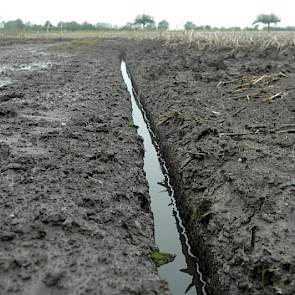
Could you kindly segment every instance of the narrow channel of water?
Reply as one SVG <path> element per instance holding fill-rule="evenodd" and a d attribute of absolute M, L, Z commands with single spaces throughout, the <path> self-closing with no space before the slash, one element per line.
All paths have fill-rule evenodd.
<path fill-rule="evenodd" d="M 177 255 L 174 261 L 158 268 L 161 278 L 167 281 L 172 294 L 176 295 L 189 294 L 206 295 L 205 288 L 206 284 L 204 281 L 197 262 L 197 258 L 192 254 L 188 239 L 177 208 L 174 196 L 174 190 L 170 182 L 168 169 L 162 156 L 155 135 L 152 130 L 143 107 L 135 93 L 125 62 L 122 60 L 121 67 L 123 78 L 131 97 L 133 122 L 138 127 L 137 132 L 142 137 L 145 151 L 144 164 L 144 168 L 149 186 L 149 193 L 151 197 L 151 207 L 154 215 L 155 233 L 156 242 L 161 252 L 171 253 Z"/>

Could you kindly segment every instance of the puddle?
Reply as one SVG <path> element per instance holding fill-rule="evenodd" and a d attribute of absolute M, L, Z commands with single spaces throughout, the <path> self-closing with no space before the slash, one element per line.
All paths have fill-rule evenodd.
<path fill-rule="evenodd" d="M 14 81 L 8 77 L 12 76 L 12 74 L 16 72 L 20 72 L 24 71 L 25 72 L 38 70 L 46 68 L 52 66 L 52 64 L 48 62 L 37 62 L 35 63 L 26 64 L 14 65 L 1 65 L 0 68 L 0 87 L 2 87 L 13 83 Z"/>
<path fill-rule="evenodd" d="M 28 142 L 19 135 L 7 134 L 0 133 L 0 143 L 2 143 L 6 144 L 10 146 L 12 152 L 17 155 L 21 153 L 21 154 L 38 155 L 46 154 L 47 153 L 47 149 L 31 144 L 33 143 Z"/>
<path fill-rule="evenodd" d="M 197 259 L 192 253 L 184 227 L 177 208 L 174 196 L 174 190 L 170 182 L 168 171 L 164 160 L 161 155 L 159 147 L 144 110 L 140 102 L 135 95 L 131 81 L 129 77 L 125 62 L 122 60 L 121 67 L 122 75 L 131 97 L 132 107 L 132 113 L 134 125 L 138 126 L 137 132 L 143 139 L 145 152 L 144 163 L 144 168 L 149 186 L 149 191 L 151 198 L 151 207 L 154 215 L 155 233 L 156 242 L 161 252 L 171 253 L 176 255 L 174 261 L 158 268 L 161 278 L 167 281 L 172 294 L 178 295 L 185 294 L 207 295 L 205 288 L 206 284 L 200 271 Z"/>
<path fill-rule="evenodd" d="M 30 71 L 42 69 L 51 66 L 51 63 L 45 62 L 37 62 L 33 63 L 26 64 L 12 65 L 1 65 L 0 68 L 0 74 L 7 74 L 11 72 L 18 71 Z"/>
<path fill-rule="evenodd" d="M 63 125 L 66 125 L 67 121 L 68 123 L 68 118 L 66 113 L 62 111 L 56 110 L 52 111 L 48 111 L 44 112 L 41 111 L 36 114 L 29 114 L 24 112 L 20 113 L 21 116 L 28 119 L 39 122 L 40 121 L 56 122 L 60 122 L 62 126 Z"/>
<path fill-rule="evenodd" d="M 10 79 L 8 78 L 1 78 L 0 76 L 0 87 L 2 87 L 10 84 L 14 82 Z"/>
<path fill-rule="evenodd" d="M 40 63 L 35 63 L 20 65 L 19 70 L 29 71 L 42 69 L 52 66 L 52 64 L 51 63 L 39 62 Z"/>

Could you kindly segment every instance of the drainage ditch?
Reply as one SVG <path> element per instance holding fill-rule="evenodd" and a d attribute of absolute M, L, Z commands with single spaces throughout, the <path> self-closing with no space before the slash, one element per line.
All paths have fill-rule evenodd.
<path fill-rule="evenodd" d="M 121 65 L 121 70 L 123 78 L 131 97 L 133 122 L 137 127 L 138 134 L 142 137 L 145 151 L 144 162 L 144 168 L 149 186 L 149 193 L 151 197 L 151 208 L 154 216 L 155 232 L 155 239 L 160 252 L 174 254 L 176 258 L 171 262 L 158 267 L 158 271 L 161 278 L 167 281 L 172 294 L 177 295 L 188 294 L 207 295 L 206 290 L 206 284 L 201 273 L 197 259 L 192 252 L 188 239 L 185 228 L 176 205 L 175 194 L 169 175 L 169 171 L 163 158 L 154 132 L 153 132 L 145 111 L 136 93 L 132 84 L 126 63 L 122 60 Z"/>

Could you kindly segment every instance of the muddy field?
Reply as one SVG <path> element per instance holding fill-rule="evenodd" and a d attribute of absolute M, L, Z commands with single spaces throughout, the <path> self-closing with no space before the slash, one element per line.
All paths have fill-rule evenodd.
<path fill-rule="evenodd" d="M 3 44 L 0 49 L 0 205 L 0 294 L 109 294 L 168 294 L 166 283 L 159 279 L 155 267 L 148 255 L 156 250 L 153 233 L 153 217 L 149 207 L 148 189 L 143 170 L 143 147 L 132 122 L 130 100 L 120 73 L 120 53 L 111 41 L 100 42 L 94 41 L 89 42 L 77 41 L 72 43 L 44 44 Z"/>
<path fill-rule="evenodd" d="M 280 48 L 270 47 L 264 49 L 251 47 L 239 48 L 208 46 L 202 51 L 190 44 L 182 45 L 148 41 L 129 45 L 127 61 L 129 65 L 141 99 L 144 104 L 159 138 L 172 172 L 177 191 L 177 201 L 188 230 L 195 252 L 200 260 L 209 285 L 210 294 L 295 294 L 295 203 L 294 199 L 295 185 L 295 86 L 295 47 Z"/>
<path fill-rule="evenodd" d="M 145 107 L 171 171 L 177 200 L 194 252 L 198 257 L 208 285 L 208 294 L 295 294 L 295 279 L 295 141 L 295 48 L 247 48 L 241 49 L 211 46 L 202 51 L 191 44 L 168 44 L 162 41 L 135 41 L 115 39 L 59 42 L 0 43 L 0 287 L 0 294 L 169 294 L 167 284 L 160 279 L 149 255 L 157 250 L 154 240 L 153 219 L 143 165 L 143 147 L 132 121 L 130 99 L 120 72 L 120 58 L 124 52 L 140 98 Z"/>

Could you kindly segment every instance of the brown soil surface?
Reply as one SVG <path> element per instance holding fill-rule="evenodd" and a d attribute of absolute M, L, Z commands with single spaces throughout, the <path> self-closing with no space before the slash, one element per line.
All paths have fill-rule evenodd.
<path fill-rule="evenodd" d="M 143 148 L 132 123 L 130 99 L 121 76 L 119 52 L 110 40 L 90 44 L 80 41 L 67 44 L 11 44 L 1 45 L 0 54 L 0 242 L 0 294 L 54 295 L 69 294 L 169 294 L 166 284 L 159 279 L 155 267 L 147 256 L 156 249 L 154 242 L 152 214 L 149 207 L 149 196 L 143 168 Z"/>
<path fill-rule="evenodd" d="M 264 50 L 255 47 L 241 49 L 209 47 L 205 50 L 199 50 L 193 46 L 181 45 L 170 46 L 159 41 L 145 41 L 126 44 L 125 49 L 128 54 L 127 60 L 142 100 L 160 140 L 162 148 L 169 163 L 177 190 L 177 201 L 190 235 L 190 239 L 206 273 L 210 294 L 295 294 L 295 126 L 295 48 L 268 48 Z"/>

